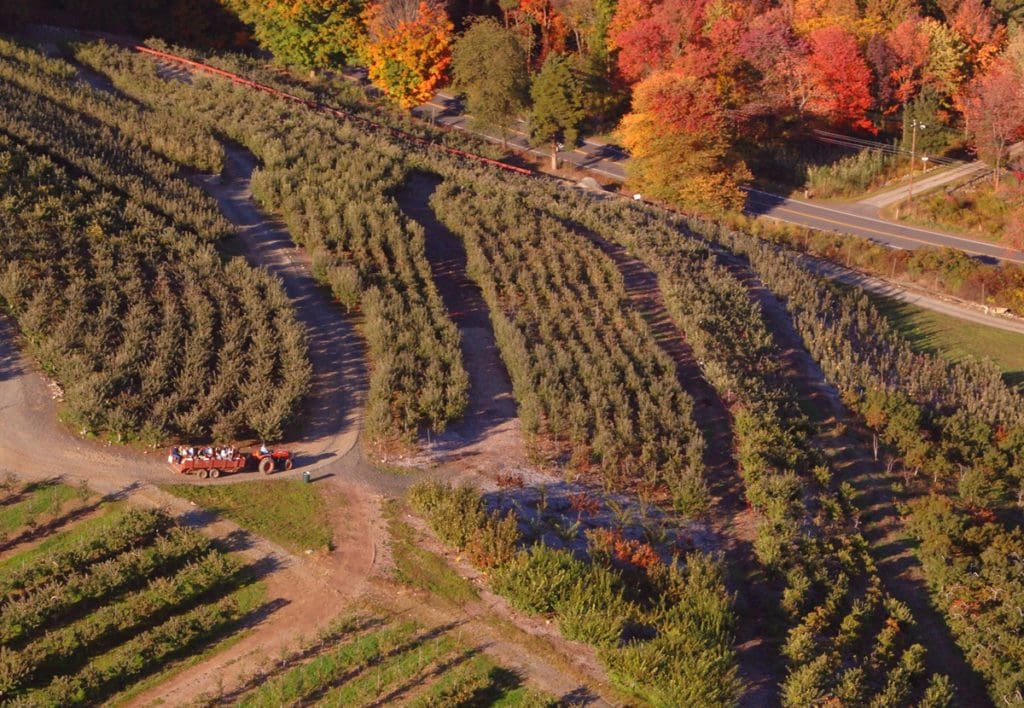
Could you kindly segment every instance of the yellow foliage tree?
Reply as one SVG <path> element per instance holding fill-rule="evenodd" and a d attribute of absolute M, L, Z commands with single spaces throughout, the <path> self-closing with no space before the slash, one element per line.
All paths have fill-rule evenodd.
<path fill-rule="evenodd" d="M 386 0 L 369 6 L 366 16 L 370 39 L 366 49 L 369 78 L 384 94 L 404 108 L 411 108 L 430 99 L 444 80 L 450 63 L 454 27 L 440 3 L 422 0 L 415 5 L 407 0 Z"/>
<path fill-rule="evenodd" d="M 634 184 L 649 196 L 676 204 L 689 210 L 707 213 L 715 213 L 742 207 L 743 196 L 738 184 L 751 176 L 745 165 L 734 153 L 731 136 L 733 127 L 712 80 L 700 80 L 672 70 L 654 73 L 635 86 L 633 98 L 633 111 L 623 119 L 619 134 L 622 144 L 631 152 L 630 177 Z"/>

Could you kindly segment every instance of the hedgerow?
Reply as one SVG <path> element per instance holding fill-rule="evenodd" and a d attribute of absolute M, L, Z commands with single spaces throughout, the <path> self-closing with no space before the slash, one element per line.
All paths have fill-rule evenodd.
<path fill-rule="evenodd" d="M 187 565 L 174 575 L 154 579 L 143 589 L 119 598 L 73 623 L 45 633 L 17 651 L 0 646 L 0 695 L 6 695 L 22 686 L 59 673 L 66 673 L 69 667 L 86 660 L 88 652 L 119 637 L 157 623 L 174 613 L 184 609 L 207 594 L 230 583 L 238 571 L 238 563 L 219 553 L 210 551 L 206 556 Z"/>
<path fill-rule="evenodd" d="M 748 502 L 759 514 L 754 550 L 780 595 L 779 610 L 789 637 L 811 637 L 810 650 L 787 653 L 790 671 L 782 687 L 783 701 L 794 706 L 842 695 L 856 699 L 879 698 L 893 693 L 925 694 L 924 664 L 914 659 L 922 651 L 907 635 L 914 623 L 908 609 L 885 594 L 863 537 L 859 534 L 848 488 L 838 484 L 814 447 L 811 429 L 781 364 L 782 357 L 761 311 L 746 288 L 719 259 L 724 256 L 709 243 L 680 232 L 679 225 L 659 214 L 638 210 L 617 201 L 594 201 L 562 189 L 553 197 L 550 186 L 525 183 L 505 186 L 521 201 L 609 241 L 621 243 L 655 271 L 669 313 L 692 346 L 705 375 L 729 407 L 735 444 L 734 453 Z M 889 626 L 903 628 L 891 639 L 878 631 Z"/>
<path fill-rule="evenodd" d="M 121 554 L 130 549 L 148 545 L 158 534 L 169 529 L 172 524 L 167 516 L 153 511 L 138 509 L 130 509 L 118 514 L 113 524 L 99 528 L 93 533 L 78 537 L 71 547 L 36 559 L 8 570 L 0 579 L 1 607 L 33 590 L 48 581 L 59 582 L 70 575 L 86 571 L 89 567 Z"/>
<path fill-rule="evenodd" d="M 591 245 L 550 218 L 524 208 L 514 195 L 447 180 L 435 192 L 430 202 L 439 218 L 466 242 L 469 274 L 481 285 L 504 363 L 509 372 L 523 427 L 529 436 L 558 444 L 555 451 L 581 471 L 594 467 L 608 485 L 665 488 L 679 511 L 692 515 L 703 510 L 707 503 L 706 483 L 702 475 L 703 438 L 692 420 L 693 402 L 680 386 L 673 362 L 660 350 L 641 315 L 628 306 L 624 283 L 611 261 Z"/>
<path fill-rule="evenodd" d="M 209 541 L 198 532 L 174 528 L 167 536 L 156 537 L 151 544 L 139 549 L 129 550 L 109 560 L 91 566 L 88 572 L 69 575 L 58 581 L 39 586 L 23 597 L 9 600 L 0 607 L 0 642 L 6 644 L 34 636 L 52 620 L 75 609 L 102 602 L 112 596 L 141 583 L 155 574 L 171 571 L 184 563 L 201 555 L 209 548 Z"/>

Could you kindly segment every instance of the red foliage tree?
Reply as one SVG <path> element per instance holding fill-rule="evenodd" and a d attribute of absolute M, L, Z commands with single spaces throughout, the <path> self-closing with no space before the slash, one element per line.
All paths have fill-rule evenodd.
<path fill-rule="evenodd" d="M 774 9 L 755 18 L 748 24 L 746 30 L 736 43 L 735 50 L 759 75 L 759 90 L 752 98 L 747 107 L 748 111 L 766 114 L 785 115 L 802 110 L 808 93 L 806 75 L 808 44 L 797 36 L 788 22 L 784 10 Z"/>
<path fill-rule="evenodd" d="M 993 64 L 989 71 L 973 80 L 964 93 L 962 103 L 966 127 L 976 150 L 980 156 L 994 166 L 994 184 L 998 188 L 1001 170 L 1005 163 L 1009 148 L 1013 141 L 1024 136 L 1024 81 L 1015 67 L 1003 59 Z"/>
<path fill-rule="evenodd" d="M 613 46 L 619 50 L 618 61 L 619 69 L 625 79 L 631 83 L 637 82 L 655 71 L 670 68 L 683 53 L 688 43 L 699 36 L 703 28 L 705 0 L 665 0 L 653 3 L 649 0 L 622 0 L 619 4 L 609 30 L 609 37 Z"/>
<path fill-rule="evenodd" d="M 873 126 L 866 113 L 874 105 L 870 91 L 871 73 L 858 48 L 856 40 L 851 34 L 836 25 L 816 30 L 809 35 L 810 52 L 806 60 L 810 91 L 804 108 L 809 112 L 817 115 L 838 126 L 872 130 Z"/>

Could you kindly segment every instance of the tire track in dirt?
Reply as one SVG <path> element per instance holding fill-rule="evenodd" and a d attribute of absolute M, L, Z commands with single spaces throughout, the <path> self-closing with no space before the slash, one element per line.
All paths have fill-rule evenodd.
<path fill-rule="evenodd" d="M 982 679 L 969 665 L 944 620 L 931 602 L 920 563 L 914 553 L 890 490 L 896 476 L 887 472 L 883 463 L 874 460 L 870 442 L 864 432 L 857 433 L 859 424 L 807 349 L 784 302 L 759 279 L 744 258 L 713 248 L 718 260 L 747 287 L 752 301 L 758 305 L 780 351 L 780 359 L 800 398 L 812 404 L 812 419 L 820 431 L 812 442 L 826 455 L 843 480 L 850 482 L 859 493 L 854 500 L 860 511 L 860 532 L 868 542 L 878 572 L 887 591 L 910 608 L 916 621 L 915 639 L 927 649 L 925 664 L 928 673 L 946 673 L 953 681 L 963 705 L 980 706 L 991 704 Z"/>

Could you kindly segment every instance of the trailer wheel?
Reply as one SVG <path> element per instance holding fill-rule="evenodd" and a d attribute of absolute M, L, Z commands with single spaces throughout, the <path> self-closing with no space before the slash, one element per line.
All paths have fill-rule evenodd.
<path fill-rule="evenodd" d="M 265 474 L 269 474 L 274 471 L 274 460 L 268 456 L 260 460 L 258 467 L 259 471 Z"/>
<path fill-rule="evenodd" d="M 200 478 L 205 479 L 209 476 L 209 470 L 205 469 L 201 469 L 200 471 L 199 469 L 198 475 Z"/>
<path fill-rule="evenodd" d="M 215 479 L 219 477 L 221 473 L 220 469 L 214 469 L 210 470 L 210 477 Z"/>
<path fill-rule="evenodd" d="M 294 466 L 292 458 L 291 459 L 290 457 L 285 459 L 284 464 L 284 469 L 287 471 L 291 470 Z"/>

